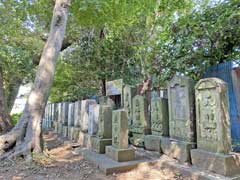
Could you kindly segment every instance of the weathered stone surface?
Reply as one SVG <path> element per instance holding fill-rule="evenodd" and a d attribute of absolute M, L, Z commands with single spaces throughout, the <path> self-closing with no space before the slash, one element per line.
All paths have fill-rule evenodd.
<path fill-rule="evenodd" d="M 163 98 L 158 97 L 151 100 L 151 130 L 153 135 L 166 136 L 170 135 L 169 134 L 169 124 L 168 107 L 168 100 Z"/>
<path fill-rule="evenodd" d="M 194 81 L 191 79 L 187 77 L 180 76 L 176 76 L 169 82 L 168 87 L 168 92 L 169 114 L 169 128 L 170 132 L 169 133 L 171 138 L 172 138 L 189 142 L 195 142 L 196 136 L 195 128 L 196 126 L 195 122 L 194 103 Z"/>
<path fill-rule="evenodd" d="M 152 135 L 145 135 L 144 142 L 145 148 L 148 150 L 152 151 L 156 151 L 160 153 L 161 153 L 161 147 L 160 142 L 161 144 L 161 138 L 160 136 Z"/>
<path fill-rule="evenodd" d="M 62 136 L 66 138 L 68 137 L 68 126 L 67 125 L 63 125 L 62 128 Z"/>
<path fill-rule="evenodd" d="M 81 130 L 80 127 L 73 127 L 73 139 L 74 141 L 78 141 L 79 139 L 79 134 Z"/>
<path fill-rule="evenodd" d="M 112 137 L 112 107 L 110 106 L 104 105 L 100 105 L 99 112 L 100 110 L 99 118 L 98 131 L 97 136 L 100 138 L 107 139 L 111 139 Z"/>
<path fill-rule="evenodd" d="M 113 110 L 112 128 L 112 146 L 119 149 L 127 149 L 128 147 L 128 125 L 127 112 L 124 110 L 115 110 L 114 112 Z"/>
<path fill-rule="evenodd" d="M 98 130 L 99 118 L 99 114 L 100 106 L 97 104 L 93 104 L 89 105 L 89 115 L 88 130 L 88 134 L 92 135 L 96 135 Z"/>
<path fill-rule="evenodd" d="M 135 159 L 135 154 L 134 149 L 129 148 L 125 149 L 119 149 L 112 146 L 107 146 L 106 148 L 106 152 L 107 156 L 116 161 L 121 162 L 130 161 Z"/>
<path fill-rule="evenodd" d="M 68 114 L 68 126 L 70 127 L 74 126 L 74 112 L 75 106 L 74 108 L 74 103 L 69 103 Z"/>
<path fill-rule="evenodd" d="M 196 97 L 197 131 L 197 142 L 198 148 L 208 151 L 228 154 L 231 150 L 230 124 L 230 121 L 227 88 L 227 84 L 223 81 L 219 79 L 215 78 L 206 78 L 208 79 L 203 79 L 198 82 L 195 88 L 196 92 Z"/>
<path fill-rule="evenodd" d="M 117 79 L 119 80 L 115 80 L 106 82 L 106 94 L 107 96 L 118 95 L 122 95 L 123 91 L 122 93 L 123 89 L 123 80 L 121 79 Z"/>
<path fill-rule="evenodd" d="M 105 105 L 113 107 L 112 108 L 112 109 L 116 109 L 116 105 L 114 101 L 110 98 L 107 96 L 102 96 L 100 97 L 99 98 L 99 104 L 101 105 Z"/>
<path fill-rule="evenodd" d="M 195 166 L 199 168 L 211 171 L 215 173 L 220 174 L 226 176 L 234 176 L 238 174 L 239 176 L 240 172 L 240 155 L 236 153 L 234 154 L 227 154 L 229 155 L 218 153 L 208 152 L 204 150 L 197 149 L 193 149 L 191 150 L 192 164 Z"/>
<path fill-rule="evenodd" d="M 94 151 L 100 154 L 104 154 L 105 152 L 106 145 L 107 146 L 113 145 L 112 144 L 112 139 L 103 139 L 96 137 L 92 137 L 91 140 L 91 144 L 92 142 L 91 146 Z"/>
<path fill-rule="evenodd" d="M 77 101 L 76 103 L 75 101 L 74 110 L 74 126 L 76 127 L 80 127 L 81 117 L 81 101 Z"/>
<path fill-rule="evenodd" d="M 56 129 L 58 134 L 61 135 L 62 135 L 63 131 L 63 127 L 62 123 L 58 122 L 57 125 Z"/>
<path fill-rule="evenodd" d="M 59 103 L 57 105 L 57 113 L 56 111 L 57 115 L 57 120 L 59 123 L 62 122 L 62 105 L 63 104 Z"/>
<path fill-rule="evenodd" d="M 81 123 L 80 121 L 81 127 L 81 131 L 84 132 L 88 132 L 88 128 L 89 116 L 89 105 L 94 104 L 96 104 L 96 101 L 94 100 L 83 100 L 81 104 Z"/>
<path fill-rule="evenodd" d="M 68 111 L 69 103 L 68 102 L 64 102 L 62 103 L 61 104 L 61 121 L 63 124 L 64 125 L 68 125 Z"/>
<path fill-rule="evenodd" d="M 173 140 L 169 139 L 171 138 L 161 137 L 161 149 L 163 153 L 170 157 L 178 160 L 182 163 L 191 163 L 191 161 L 190 150 L 196 147 L 196 144 L 194 143 L 190 143 L 182 141 Z"/>
<path fill-rule="evenodd" d="M 70 140 L 74 140 L 74 127 L 73 126 L 71 127 L 68 126 L 68 137 Z"/>
<path fill-rule="evenodd" d="M 131 126 L 132 122 L 132 118 L 133 114 L 132 107 L 133 106 L 132 101 L 133 97 L 136 96 L 137 91 L 136 87 L 133 87 L 129 85 L 125 85 L 124 89 L 123 90 L 123 94 L 124 108 L 127 112 L 128 116 L 128 121 L 129 127 Z"/>
<path fill-rule="evenodd" d="M 91 135 L 87 134 L 89 133 L 85 133 L 81 131 L 79 132 L 79 136 L 78 143 L 83 147 L 85 147 L 90 149 L 91 147 Z"/>
<path fill-rule="evenodd" d="M 150 121 L 148 117 L 148 106 L 146 100 L 143 96 L 138 95 L 133 98 L 133 120 L 132 124 L 130 128 L 130 132 L 132 133 L 132 137 L 130 138 L 130 142 L 134 145 L 143 147 L 144 145 L 144 136 L 148 134 L 150 134 Z"/>

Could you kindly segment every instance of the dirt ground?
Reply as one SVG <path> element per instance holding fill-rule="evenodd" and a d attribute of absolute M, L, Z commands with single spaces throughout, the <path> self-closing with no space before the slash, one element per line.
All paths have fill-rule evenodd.
<path fill-rule="evenodd" d="M 129 172 L 111 175 L 112 176 L 107 176 L 100 172 L 96 166 L 92 163 L 86 160 L 81 156 L 74 152 L 74 144 L 68 141 L 58 138 L 56 134 L 51 132 L 44 135 L 46 150 L 44 151 L 44 155 L 34 155 L 34 162 L 26 162 L 21 159 L 14 160 L 6 160 L 0 163 L 0 180 L 43 180 L 47 179 L 52 180 L 180 180 L 185 179 L 180 174 L 171 172 L 170 170 L 163 170 L 153 167 L 145 168 L 147 167 L 140 167 Z"/>

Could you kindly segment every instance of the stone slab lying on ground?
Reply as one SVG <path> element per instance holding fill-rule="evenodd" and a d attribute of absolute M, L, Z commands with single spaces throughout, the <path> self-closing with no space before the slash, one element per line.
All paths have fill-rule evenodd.
<path fill-rule="evenodd" d="M 91 144 L 92 150 L 93 150 L 98 153 L 100 154 L 104 154 L 105 152 L 106 145 L 107 146 L 112 145 L 112 139 L 104 139 L 96 137 L 92 137 L 91 140 Z"/>
<path fill-rule="evenodd" d="M 145 135 L 144 142 L 145 147 L 147 150 L 154 151 L 161 153 L 162 152 L 160 142 L 161 144 L 161 136 L 151 135 Z"/>
<path fill-rule="evenodd" d="M 169 138 L 165 137 L 161 137 L 161 149 L 163 153 L 170 157 L 178 160 L 182 163 L 191 163 L 190 150 L 194 148 L 195 148 L 196 144 L 194 143 L 189 143 L 182 141 L 173 140 Z"/>
<path fill-rule="evenodd" d="M 136 160 L 132 161 L 124 162 L 117 162 L 107 157 L 106 155 L 97 153 L 85 148 L 78 148 L 74 151 L 78 153 L 79 153 L 86 159 L 92 162 L 96 165 L 97 165 L 100 170 L 107 175 L 129 171 L 137 168 L 144 169 L 150 166 L 160 170 L 165 169 L 170 169 L 171 171 L 181 175 L 186 179 L 199 180 L 240 180 L 240 176 L 231 177 L 225 177 L 221 175 L 213 173 L 208 171 L 204 171 L 192 166 L 185 165 L 178 163 L 178 161 L 170 158 L 165 155 L 159 156 L 155 156 L 157 155 L 153 152 L 146 151 L 142 150 L 141 154 L 145 154 L 140 156 L 138 151 L 139 149 L 135 151 L 136 153 Z"/>
<path fill-rule="evenodd" d="M 191 149 L 192 164 L 197 167 L 200 168 L 208 170 L 225 176 L 229 176 L 240 175 L 240 155 L 236 153 L 234 154 L 224 154 L 208 152 L 203 150 L 197 149 L 193 149 L 192 151 Z"/>

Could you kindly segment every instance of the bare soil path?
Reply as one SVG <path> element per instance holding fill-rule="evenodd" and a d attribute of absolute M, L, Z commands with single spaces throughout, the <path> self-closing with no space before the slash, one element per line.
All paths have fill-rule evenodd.
<path fill-rule="evenodd" d="M 50 132 L 44 135 L 44 139 L 46 148 L 44 155 L 34 155 L 34 162 L 26 162 L 21 159 L 13 160 L 7 160 L 0 163 L 0 180 L 43 180 L 47 179 L 52 180 L 144 180 L 176 180 L 187 179 L 178 174 L 174 173 L 169 170 L 162 170 L 153 167 L 149 168 L 144 167 L 142 168 L 140 167 L 129 172 L 119 174 L 115 174 L 111 176 L 106 176 L 101 172 L 98 169 L 94 164 L 86 160 L 81 156 L 74 152 L 73 144 L 69 141 L 65 141 L 57 136 L 56 134 Z"/>

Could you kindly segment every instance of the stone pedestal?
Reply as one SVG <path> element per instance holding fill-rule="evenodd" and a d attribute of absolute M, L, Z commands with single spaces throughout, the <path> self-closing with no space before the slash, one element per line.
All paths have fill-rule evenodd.
<path fill-rule="evenodd" d="M 161 149 L 163 153 L 172 158 L 179 160 L 180 163 L 191 163 L 191 159 L 190 152 L 191 149 L 196 148 L 196 143 L 190 143 L 183 141 L 172 140 L 172 139 L 164 137 L 161 137 Z"/>
<path fill-rule="evenodd" d="M 160 153 L 162 152 L 161 147 L 161 136 L 151 135 L 146 135 L 144 139 L 144 144 L 146 149 L 152 151 L 156 151 Z"/>
<path fill-rule="evenodd" d="M 112 139 L 104 139 L 96 137 L 92 137 L 91 140 L 91 146 L 94 151 L 100 154 L 104 154 L 105 153 L 105 149 L 107 145 L 108 146 L 112 145 Z"/>
<path fill-rule="evenodd" d="M 197 149 L 193 149 L 192 151 L 191 149 L 192 164 L 197 167 L 201 169 L 208 170 L 221 175 L 228 176 L 232 176 L 239 175 L 240 173 L 240 155 L 238 154 L 225 154 L 208 152 L 203 150 Z"/>
<path fill-rule="evenodd" d="M 107 156 L 116 161 L 121 162 L 130 161 L 135 159 L 135 154 L 134 149 L 129 148 L 127 149 L 119 149 L 112 146 L 107 146 L 106 148 L 106 152 Z"/>

